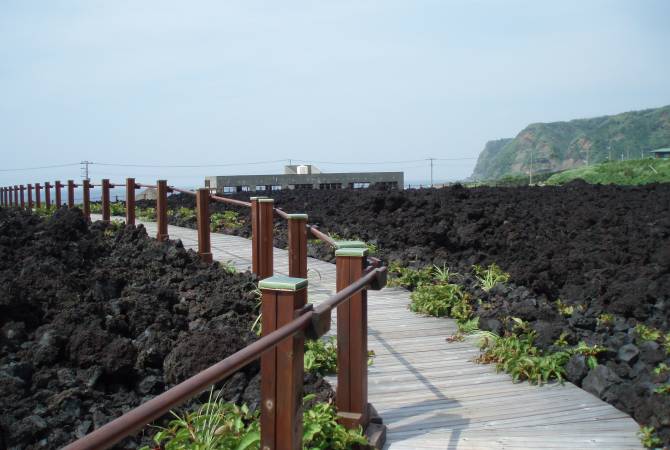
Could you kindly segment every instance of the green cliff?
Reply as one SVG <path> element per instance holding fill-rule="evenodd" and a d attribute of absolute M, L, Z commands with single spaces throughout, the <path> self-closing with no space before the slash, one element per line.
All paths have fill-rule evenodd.
<path fill-rule="evenodd" d="M 527 174 L 532 163 L 534 173 L 555 172 L 585 166 L 588 158 L 589 164 L 620 159 L 623 153 L 624 159 L 634 159 L 648 155 L 649 150 L 670 146 L 670 106 L 594 118 L 573 120 L 568 122 L 538 123 L 529 125 L 513 139 L 502 139 L 488 142 L 479 157 L 472 176 L 475 180 L 490 180 L 512 175 Z"/>

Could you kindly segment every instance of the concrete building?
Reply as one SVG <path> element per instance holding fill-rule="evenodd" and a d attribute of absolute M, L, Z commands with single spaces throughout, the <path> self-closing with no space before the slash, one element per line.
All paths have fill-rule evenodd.
<path fill-rule="evenodd" d="M 325 189 L 366 188 L 374 186 L 381 186 L 396 189 L 404 189 L 404 172 L 363 172 L 341 173 L 323 173 L 314 165 L 287 165 L 284 169 L 284 174 L 266 175 L 209 176 L 205 178 L 205 186 L 218 193 L 247 192 L 263 192 L 290 189 Z"/>
<path fill-rule="evenodd" d="M 657 160 L 658 159 L 670 159 L 670 148 L 662 148 L 655 150 L 651 151 L 651 152 Z"/>

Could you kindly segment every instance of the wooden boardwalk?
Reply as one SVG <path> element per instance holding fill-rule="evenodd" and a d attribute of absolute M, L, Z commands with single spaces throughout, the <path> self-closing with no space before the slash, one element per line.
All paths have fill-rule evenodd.
<path fill-rule="evenodd" d="M 449 344 L 444 339 L 457 331 L 454 320 L 418 316 L 408 310 L 409 294 L 405 289 L 387 288 L 381 291 L 369 291 L 369 348 L 377 354 L 369 372 L 369 400 L 379 412 L 388 428 L 386 449 L 410 449 L 642 449 L 636 434 L 639 426 L 626 414 L 569 383 L 547 385 L 539 387 L 523 383 L 513 384 L 509 375 L 494 372 L 494 367 L 472 362 L 479 352 L 473 340 Z M 212 253 L 216 260 L 230 262 L 241 271 L 251 268 L 251 245 L 248 239 L 212 233 Z M 335 293 L 335 265 L 310 258 L 308 262 L 309 300 L 318 303 Z M 197 250 L 197 234 L 195 230 L 169 226 L 170 239 L 181 239 L 185 247 Z M 288 259 L 286 250 L 275 249 L 275 273 L 288 273 Z M 150 235 L 156 235 L 155 223 L 143 223 Z"/>

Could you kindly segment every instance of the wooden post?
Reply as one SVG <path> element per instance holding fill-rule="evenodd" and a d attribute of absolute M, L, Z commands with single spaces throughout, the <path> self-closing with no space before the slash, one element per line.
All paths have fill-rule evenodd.
<path fill-rule="evenodd" d="M 261 356 L 261 450 L 302 450 L 302 395 L 304 363 L 304 333 L 300 332 L 286 339 Z M 299 310 L 305 306 L 307 301 L 307 280 L 303 278 L 296 278 L 281 276 L 274 276 L 260 281 L 259 286 L 262 292 L 262 331 L 263 337 L 293 320 Z"/>
<path fill-rule="evenodd" d="M 161 241 L 165 241 L 169 239 L 168 230 L 167 207 L 167 197 L 168 189 L 166 180 L 157 180 L 157 187 L 156 213 L 157 221 L 157 240 Z"/>
<path fill-rule="evenodd" d="M 289 214 L 288 221 L 288 243 L 289 265 L 289 277 L 307 278 L 307 220 L 308 216 L 305 214 Z"/>
<path fill-rule="evenodd" d="M 40 194 L 41 187 L 39 183 L 35 183 L 35 205 L 37 209 L 41 208 L 41 192 Z"/>
<path fill-rule="evenodd" d="M 210 216 L 209 207 L 210 193 L 208 188 L 198 188 L 196 195 L 197 218 L 198 234 L 198 253 L 203 262 L 210 263 L 214 260 L 211 251 L 210 228 Z"/>
<path fill-rule="evenodd" d="M 369 410 L 367 398 L 367 360 L 368 356 L 367 341 L 367 291 L 363 290 L 338 306 L 337 311 L 338 381 L 337 387 L 336 402 L 339 422 L 348 428 L 366 427 L 369 419 Z M 351 247 L 337 248 L 336 253 L 336 291 L 340 291 L 359 279 L 363 274 L 367 252 L 367 248 L 357 248 L 352 246 L 365 243 L 353 241 L 348 243 Z"/>
<path fill-rule="evenodd" d="M 8 201 L 7 204 L 10 208 L 12 206 L 13 200 L 12 191 L 12 187 L 10 186 L 8 187 L 7 188 L 7 197 Z"/>
<path fill-rule="evenodd" d="M 256 274 L 260 279 L 271 277 L 273 273 L 273 215 L 274 199 L 259 197 L 251 197 L 251 204 L 252 236 L 252 272 Z"/>
<path fill-rule="evenodd" d="M 110 184 L 109 179 L 101 179 L 102 199 L 102 221 L 109 222 L 111 218 L 110 205 Z"/>
<path fill-rule="evenodd" d="M 61 192 L 62 186 L 61 181 L 57 180 L 54 185 L 55 193 L 55 207 L 59 209 L 62 205 L 62 199 Z"/>
<path fill-rule="evenodd" d="M 19 192 L 18 185 L 15 185 L 14 188 L 14 206 L 17 207 L 18 207 L 19 203 Z"/>
<path fill-rule="evenodd" d="M 126 178 L 126 224 L 135 225 L 135 194 L 136 184 L 134 178 Z"/>
<path fill-rule="evenodd" d="M 3 188 L 0 188 L 0 197 L 2 204 L 3 208 L 7 206 L 6 199 L 6 195 L 5 197 L 6 192 L 5 187 L 1 187 Z"/>
<path fill-rule="evenodd" d="M 28 208 L 32 210 L 33 208 L 33 197 L 32 193 L 33 189 L 33 185 L 32 184 L 28 184 L 27 187 L 28 207 Z"/>
<path fill-rule="evenodd" d="M 20 195 L 20 206 L 22 209 L 25 208 L 25 204 L 24 195 L 25 186 L 24 185 L 20 185 L 19 187 Z"/>
<path fill-rule="evenodd" d="M 50 209 L 51 207 L 51 192 L 50 190 L 51 186 L 49 182 L 48 181 L 44 183 L 44 191 L 45 205 L 46 209 Z"/>
<path fill-rule="evenodd" d="M 83 209 L 83 213 L 87 222 L 91 223 L 90 199 L 90 179 L 84 179 L 82 183 L 82 190 L 83 198 L 82 203 Z"/>
<path fill-rule="evenodd" d="M 74 191 L 75 185 L 73 180 L 68 180 L 67 182 L 68 202 L 68 207 L 73 209 L 74 205 Z"/>

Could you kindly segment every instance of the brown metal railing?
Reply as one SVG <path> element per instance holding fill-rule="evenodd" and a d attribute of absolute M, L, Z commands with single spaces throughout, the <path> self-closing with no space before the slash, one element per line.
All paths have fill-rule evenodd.
<path fill-rule="evenodd" d="M 303 377 L 304 337 L 318 338 L 330 329 L 332 309 L 337 308 L 338 374 L 336 405 L 340 422 L 351 428 L 367 425 L 370 421 L 370 410 L 367 400 L 367 289 L 382 289 L 386 283 L 386 269 L 374 258 L 368 258 L 366 248 L 336 250 L 336 294 L 315 308 L 307 303 L 307 290 L 303 287 L 290 291 L 270 287 L 262 288 L 263 337 L 238 352 L 69 445 L 66 449 L 89 449 L 108 448 L 239 369 L 255 359 L 261 357 L 261 444 L 263 449 L 301 449 L 301 412 L 299 402 Z M 252 197 L 250 203 L 213 194 L 206 187 L 193 191 L 167 185 L 167 180 L 158 180 L 155 185 L 137 183 L 134 178 L 127 178 L 125 183 L 113 183 L 106 178 L 96 185 L 85 179 L 80 186 L 72 180 L 67 180 L 67 206 L 73 209 L 75 188 L 82 187 L 82 211 L 90 222 L 90 189 L 101 188 L 102 220 L 111 220 L 110 189 L 124 185 L 126 192 L 126 224 L 135 224 L 135 189 L 151 188 L 156 190 L 157 241 L 168 240 L 168 193 L 174 192 L 196 196 L 198 253 L 203 262 L 212 262 L 209 203 L 213 201 L 236 206 L 249 207 L 252 227 L 252 271 L 263 281 L 273 280 L 273 221 L 275 215 L 287 221 L 289 269 L 290 280 L 307 280 L 307 232 L 336 249 L 339 243 L 313 225 L 308 225 L 306 214 L 290 214 L 274 206 L 274 200 L 263 197 Z M 61 182 L 57 181 L 52 185 L 48 182 L 0 188 L 1 206 L 41 207 L 43 189 L 46 208 L 51 208 L 51 188 L 55 189 L 55 207 L 61 207 Z M 27 191 L 27 205 L 24 199 L 23 190 Z"/>

